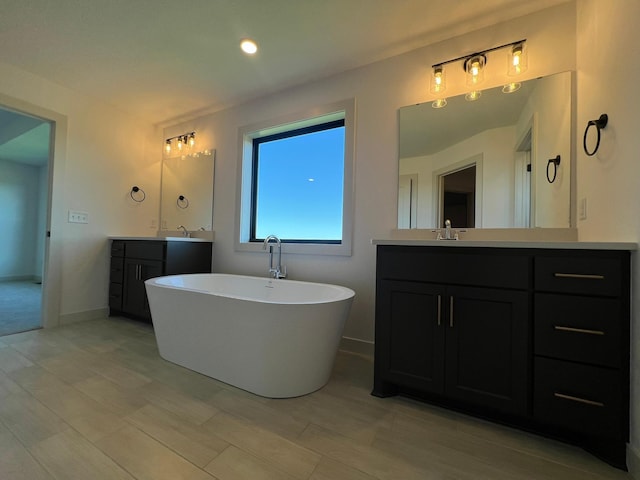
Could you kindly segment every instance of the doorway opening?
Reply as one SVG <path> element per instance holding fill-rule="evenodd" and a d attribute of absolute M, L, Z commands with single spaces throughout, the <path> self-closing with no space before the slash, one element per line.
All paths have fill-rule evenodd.
<path fill-rule="evenodd" d="M 475 219 L 476 203 L 476 164 L 464 167 L 464 168 L 446 173 L 440 176 L 440 183 L 441 207 L 439 217 L 439 227 L 444 227 L 445 220 L 450 220 L 452 225 L 458 228 L 474 228 L 476 223 Z"/>
<path fill-rule="evenodd" d="M 0 336 L 26 331 L 41 327 L 43 323 L 43 290 L 47 228 L 49 209 L 49 180 L 53 125 L 50 121 L 5 108 L 0 106 L 0 211 L 0 224 L 4 226 L 4 232 L 0 239 Z"/>

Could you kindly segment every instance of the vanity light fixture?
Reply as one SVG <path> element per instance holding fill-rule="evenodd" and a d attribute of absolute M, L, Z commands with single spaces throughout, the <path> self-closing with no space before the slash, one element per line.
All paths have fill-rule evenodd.
<path fill-rule="evenodd" d="M 190 151 L 194 148 L 196 143 L 195 136 L 195 131 L 184 133 L 183 134 L 168 138 L 165 140 L 164 151 L 167 156 L 171 154 L 173 149 L 174 143 L 178 154 L 183 153 L 186 151 Z"/>
<path fill-rule="evenodd" d="M 522 39 L 517 41 L 442 62 L 432 65 L 433 71 L 431 78 L 430 92 L 437 96 L 444 91 L 444 66 L 451 63 L 462 61 L 464 70 L 466 75 L 466 82 L 470 90 L 465 96 L 468 101 L 475 101 L 481 97 L 481 91 L 478 87 L 484 79 L 484 73 L 487 63 L 487 53 L 509 47 L 509 60 L 507 72 L 508 75 L 517 75 L 525 71 L 528 65 L 527 58 L 527 53 L 525 46 L 526 39 Z M 511 82 L 503 87 L 503 93 L 512 93 L 519 89 L 521 85 L 519 82 Z M 446 98 L 437 98 L 432 104 L 433 108 L 441 108 L 446 105 Z"/>

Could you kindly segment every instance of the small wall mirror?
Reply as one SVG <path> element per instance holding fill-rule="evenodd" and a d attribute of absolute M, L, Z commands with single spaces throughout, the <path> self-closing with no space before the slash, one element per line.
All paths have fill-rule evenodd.
<path fill-rule="evenodd" d="M 571 71 L 522 82 L 517 91 L 505 94 L 502 87 L 484 90 L 478 100 L 470 102 L 463 95 L 448 98 L 445 108 L 433 108 L 431 102 L 404 107 L 399 110 L 399 155 L 398 228 L 441 228 L 448 217 L 454 227 L 481 228 L 566 228 L 571 226 L 571 143 L 573 80 Z M 561 159 L 560 165 L 548 163 L 559 155 Z"/>
<path fill-rule="evenodd" d="M 215 150 L 205 150 L 195 154 L 177 157 L 164 157 L 162 166 L 160 220 L 160 226 L 161 230 L 175 231 L 179 225 L 183 225 L 190 231 L 203 230 L 208 231 L 212 230 L 212 221 L 215 162 Z"/>

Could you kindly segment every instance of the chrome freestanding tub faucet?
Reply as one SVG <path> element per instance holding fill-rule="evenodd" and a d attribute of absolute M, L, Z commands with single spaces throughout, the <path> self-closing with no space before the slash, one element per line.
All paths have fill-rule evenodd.
<path fill-rule="evenodd" d="M 281 262 L 282 247 L 280 239 L 274 235 L 270 235 L 265 238 L 263 245 L 263 250 L 266 250 L 269 245 L 269 275 L 273 278 L 278 279 L 282 279 L 286 278 L 286 265 L 283 269 Z M 272 241 L 275 241 L 277 245 L 278 251 L 278 259 L 277 264 L 274 268 L 273 261 L 273 246 L 268 244 Z"/>

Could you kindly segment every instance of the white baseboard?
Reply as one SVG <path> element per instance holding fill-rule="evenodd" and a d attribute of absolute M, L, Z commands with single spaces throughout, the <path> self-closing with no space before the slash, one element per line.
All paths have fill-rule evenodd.
<path fill-rule="evenodd" d="M 357 339 L 349 337 L 342 337 L 340 342 L 339 349 L 350 352 L 369 356 L 373 356 L 374 352 L 374 342 Z"/>
<path fill-rule="evenodd" d="M 69 314 L 60 315 L 59 320 L 59 326 L 85 321 L 99 319 L 108 317 L 109 310 L 107 307 L 99 309 L 86 311 L 73 313 Z"/>
<path fill-rule="evenodd" d="M 633 447 L 629 444 L 627 444 L 627 467 L 630 474 L 634 480 L 640 480 L 640 452 Z"/>
<path fill-rule="evenodd" d="M 3 275 L 5 276 L 0 276 L 0 282 L 22 281 L 35 281 L 36 277 L 32 275 Z"/>

